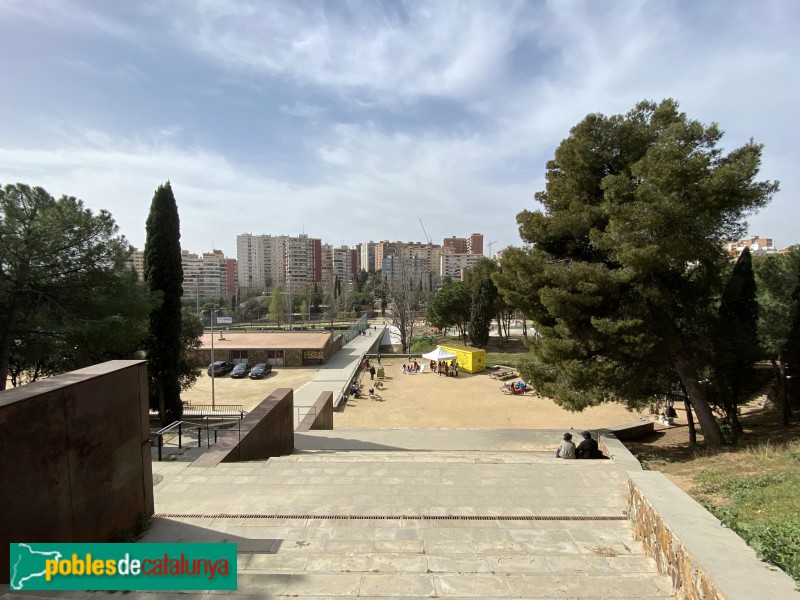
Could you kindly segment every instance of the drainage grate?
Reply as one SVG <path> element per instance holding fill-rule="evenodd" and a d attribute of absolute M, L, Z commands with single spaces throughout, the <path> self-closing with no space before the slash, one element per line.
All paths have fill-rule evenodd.
<path fill-rule="evenodd" d="M 224 513 L 210 514 L 188 513 L 160 513 L 153 516 L 163 518 L 251 519 L 311 520 L 392 520 L 445 521 L 623 521 L 628 520 L 627 515 L 529 515 L 507 516 L 475 515 L 328 515 L 306 514 L 233 514 Z"/>

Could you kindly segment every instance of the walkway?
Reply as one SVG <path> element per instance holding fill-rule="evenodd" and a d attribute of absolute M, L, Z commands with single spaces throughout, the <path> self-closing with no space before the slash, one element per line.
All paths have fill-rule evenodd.
<path fill-rule="evenodd" d="M 334 397 L 334 405 L 336 406 L 356 372 L 365 353 L 377 352 L 379 341 L 383 334 L 384 326 L 379 324 L 376 330 L 370 330 L 370 335 L 358 336 L 349 342 L 323 366 L 310 381 L 294 390 L 294 424 L 296 428 L 323 392 L 332 390 Z"/>

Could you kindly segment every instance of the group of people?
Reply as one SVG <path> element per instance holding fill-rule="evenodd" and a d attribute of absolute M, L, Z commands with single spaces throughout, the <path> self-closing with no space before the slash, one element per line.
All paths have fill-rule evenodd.
<path fill-rule="evenodd" d="M 421 369 L 416 359 L 413 359 L 410 365 L 403 364 L 402 366 L 403 374 L 419 373 Z"/>
<path fill-rule="evenodd" d="M 458 377 L 458 365 L 456 359 L 452 359 L 449 364 L 447 361 L 439 361 L 438 363 L 432 359 L 430 365 L 431 371 L 436 373 L 440 376 L 447 376 Z"/>
<path fill-rule="evenodd" d="M 599 449 L 597 441 L 593 439 L 589 431 L 582 431 L 583 440 L 577 447 L 572 440 L 572 434 L 568 432 L 564 433 L 563 438 L 556 452 L 556 457 L 564 459 L 595 459 L 604 457 Z"/>

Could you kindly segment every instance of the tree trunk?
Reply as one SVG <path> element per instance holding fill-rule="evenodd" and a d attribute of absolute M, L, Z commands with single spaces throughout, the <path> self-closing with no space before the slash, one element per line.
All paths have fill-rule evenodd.
<path fill-rule="evenodd" d="M 676 356 L 673 360 L 674 367 L 688 395 L 689 400 L 697 415 L 704 437 L 707 446 L 720 446 L 723 442 L 723 437 L 719 426 L 704 395 L 703 391 L 698 382 L 697 375 L 693 366 L 688 360 L 680 356 Z"/>
<path fill-rule="evenodd" d="M 775 400 L 780 409 L 781 426 L 788 426 L 791 413 L 791 409 L 788 397 L 786 393 L 786 380 L 785 365 L 780 357 L 771 359 L 774 377 Z"/>
<path fill-rule="evenodd" d="M 159 419 L 163 428 L 169 424 L 167 422 L 165 397 L 163 388 L 163 384 L 159 378 L 158 389 L 158 403 Z"/>
<path fill-rule="evenodd" d="M 16 303 L 12 300 L 2 324 L 2 329 L 0 332 L 0 390 L 6 390 L 9 369 L 9 364 L 13 339 L 13 331 L 16 324 L 17 310 Z"/>
<path fill-rule="evenodd" d="M 691 404 L 689 400 L 687 395 L 684 395 L 684 401 L 687 420 L 687 425 L 689 429 L 689 440 L 690 446 L 697 446 L 697 439 L 696 432 L 692 410 Z"/>

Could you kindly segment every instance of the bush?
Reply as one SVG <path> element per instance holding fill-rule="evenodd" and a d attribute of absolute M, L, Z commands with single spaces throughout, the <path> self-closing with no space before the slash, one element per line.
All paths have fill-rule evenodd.
<path fill-rule="evenodd" d="M 711 511 L 725 525 L 735 532 L 751 547 L 755 550 L 759 558 L 780 567 L 800 584 L 800 519 L 766 523 L 749 523 L 740 521 L 736 510 L 731 510 L 727 507 L 717 508 L 709 507 Z"/>

